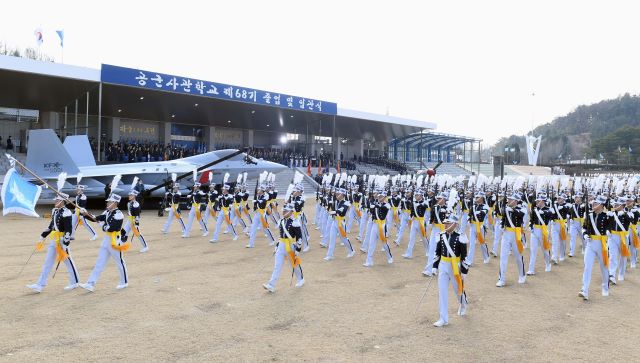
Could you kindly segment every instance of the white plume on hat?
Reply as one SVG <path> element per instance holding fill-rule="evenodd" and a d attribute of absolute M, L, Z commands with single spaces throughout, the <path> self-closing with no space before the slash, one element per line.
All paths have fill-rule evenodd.
<path fill-rule="evenodd" d="M 226 185 L 229 179 L 230 175 L 228 172 L 224 174 L 223 181 L 223 186 L 225 183 Z"/>
<path fill-rule="evenodd" d="M 58 175 L 57 182 L 57 187 L 58 191 L 61 191 L 64 186 L 65 182 L 66 182 L 67 174 L 66 172 L 62 172 Z"/>
<path fill-rule="evenodd" d="M 213 173 L 214 172 L 210 171 L 208 173 L 208 182 L 211 183 L 213 179 Z"/>
<path fill-rule="evenodd" d="M 112 181 L 110 185 L 111 192 L 113 193 L 115 189 L 117 189 L 119 183 L 122 177 L 122 175 L 118 174 L 116 175 L 115 175 L 113 180 Z"/>
<path fill-rule="evenodd" d="M 177 179 L 177 175 L 176 173 L 172 173 L 171 176 L 172 181 L 175 183 Z"/>
<path fill-rule="evenodd" d="M 242 182 L 242 173 L 239 173 L 236 180 L 236 185 L 239 186 Z"/>
<path fill-rule="evenodd" d="M 248 174 L 249 173 L 245 172 L 243 174 L 243 183 L 246 183 Z"/>
<path fill-rule="evenodd" d="M 83 177 L 83 173 L 81 172 L 80 171 L 77 175 L 77 184 L 79 185 Z"/>
<path fill-rule="evenodd" d="M 139 179 L 136 175 L 133 180 L 131 185 L 131 189 L 135 189 L 134 188 L 138 182 Z"/>

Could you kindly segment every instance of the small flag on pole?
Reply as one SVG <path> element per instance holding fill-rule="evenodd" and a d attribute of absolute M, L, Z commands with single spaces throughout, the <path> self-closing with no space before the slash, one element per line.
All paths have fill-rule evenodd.
<path fill-rule="evenodd" d="M 60 46 L 63 47 L 64 47 L 64 30 L 56 30 L 56 32 L 60 39 Z"/>
<path fill-rule="evenodd" d="M 36 41 L 38 45 L 38 46 L 42 45 L 43 41 L 43 31 L 41 28 L 37 28 L 34 32 L 35 38 L 36 36 Z"/>
<path fill-rule="evenodd" d="M 41 187 L 30 183 L 22 178 L 15 168 L 10 168 L 5 176 L 0 195 L 3 203 L 3 216 L 12 213 L 17 213 L 29 216 L 38 217 L 40 216 L 35 212 L 36 203 L 41 193 Z"/>

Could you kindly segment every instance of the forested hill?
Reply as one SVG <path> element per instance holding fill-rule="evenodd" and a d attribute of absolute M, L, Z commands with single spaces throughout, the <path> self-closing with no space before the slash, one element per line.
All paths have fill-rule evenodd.
<path fill-rule="evenodd" d="M 542 135 L 539 162 L 544 164 L 557 162 L 568 158 L 575 159 L 582 159 L 586 155 L 590 158 L 601 158 L 611 163 L 640 161 L 640 96 L 627 94 L 618 98 L 603 101 L 590 105 L 581 105 L 565 116 L 559 117 L 549 123 L 536 127 L 532 133 L 535 137 Z M 506 138 L 501 138 L 496 145 L 495 154 L 501 154 L 500 150 L 504 150 L 504 146 L 518 143 L 522 152 L 521 158 L 522 162 L 526 162 L 526 146 L 524 135 L 513 135 Z"/>

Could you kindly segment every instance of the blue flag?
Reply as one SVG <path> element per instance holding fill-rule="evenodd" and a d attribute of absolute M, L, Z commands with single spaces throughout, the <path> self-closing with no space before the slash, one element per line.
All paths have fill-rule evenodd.
<path fill-rule="evenodd" d="M 30 183 L 22 178 L 19 173 L 16 172 L 15 168 L 11 168 L 5 176 L 1 191 L 1 196 L 3 203 L 3 215 L 6 215 L 10 213 L 17 213 L 35 217 L 40 217 L 35 211 L 36 204 L 41 192 L 41 187 Z"/>
<path fill-rule="evenodd" d="M 60 43 L 61 47 L 65 46 L 63 45 L 64 41 L 64 30 L 56 30 L 56 32 L 60 39 Z"/>

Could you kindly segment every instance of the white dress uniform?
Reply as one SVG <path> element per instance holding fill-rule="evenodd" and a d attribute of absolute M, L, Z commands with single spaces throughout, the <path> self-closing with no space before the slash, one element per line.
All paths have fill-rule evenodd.
<path fill-rule="evenodd" d="M 506 205 L 502 221 L 503 233 L 501 242 L 500 261 L 500 269 L 498 282 L 495 284 L 498 288 L 506 285 L 506 275 L 509 256 L 511 250 L 518 269 L 519 278 L 518 283 L 525 283 L 526 279 L 523 256 L 524 247 L 521 240 L 521 234 L 523 218 L 525 213 L 518 207 L 513 208 Z M 517 200 L 521 199 L 517 195 L 512 195 L 509 199 Z"/>
<path fill-rule="evenodd" d="M 459 305 L 458 314 L 465 316 L 468 302 L 464 288 L 464 278 L 468 273 L 469 266 L 464 262 L 467 257 L 466 252 L 466 247 L 459 239 L 460 235 L 456 232 L 449 233 L 441 233 L 437 246 L 434 259 L 433 271 L 438 270 L 439 320 L 433 324 L 438 327 L 448 325 L 449 320 L 448 307 L 448 288 L 451 283 Z"/>
<path fill-rule="evenodd" d="M 274 292 L 277 281 L 279 279 L 285 258 L 291 262 L 292 270 L 295 274 L 297 279 L 296 287 L 298 288 L 303 286 L 305 282 L 300 262 L 298 255 L 303 247 L 300 240 L 302 237 L 300 226 L 298 222 L 291 218 L 282 218 L 278 223 L 279 233 L 280 237 L 274 255 L 274 268 L 269 282 L 262 286 L 270 292 Z M 291 211 L 293 207 L 289 205 Z"/>
<path fill-rule="evenodd" d="M 106 210 L 100 215 L 95 217 L 102 226 L 102 230 L 106 233 L 100 247 L 96 263 L 86 283 L 80 285 L 86 289 L 93 292 L 96 283 L 105 267 L 110 256 L 119 270 L 119 283 L 116 288 L 121 289 L 127 287 L 129 282 L 126 264 L 124 260 L 123 252 L 127 250 L 129 246 L 126 233 L 123 229 L 124 217 L 123 213 L 117 209 L 112 210 Z M 108 200 L 110 201 L 119 202 L 120 197 L 112 194 Z"/>
<path fill-rule="evenodd" d="M 268 197 L 264 194 L 260 196 L 255 196 L 258 198 L 254 200 L 254 211 L 253 216 L 252 223 L 250 227 L 249 238 L 249 242 L 246 248 L 253 248 L 258 228 L 262 226 L 262 230 L 266 238 L 270 241 L 270 245 L 274 245 L 275 241 L 268 226 L 268 222 L 266 214 L 266 210 L 268 201 Z"/>
<path fill-rule="evenodd" d="M 347 250 L 347 258 L 353 257 L 355 253 L 350 241 L 346 235 L 345 217 L 350 207 L 350 203 L 346 200 L 336 201 L 336 208 L 333 212 L 333 218 L 329 233 L 329 243 L 327 253 L 324 259 L 328 261 L 334 259 L 334 254 L 336 239 L 339 236 Z"/>
<path fill-rule="evenodd" d="M 411 259 L 416 240 L 417 239 L 422 242 L 426 256 L 428 252 L 428 244 L 426 230 L 426 224 L 425 217 L 427 216 L 428 206 L 426 200 L 422 199 L 421 201 L 413 200 L 414 201 L 405 200 L 405 206 L 409 209 L 410 227 L 409 240 L 405 254 L 403 254 L 403 258 Z M 420 191 L 415 194 L 421 193 Z"/>
<path fill-rule="evenodd" d="M 207 202 L 207 195 L 203 191 L 199 190 L 193 190 L 187 197 L 191 206 L 189 213 L 188 220 L 185 227 L 182 237 L 187 239 L 190 235 L 190 232 L 195 218 L 200 225 L 200 229 L 203 233 L 202 236 L 207 236 L 209 232 L 206 224 L 202 216 L 206 208 L 201 208 L 203 204 Z M 195 185 L 199 186 L 201 184 L 198 183 Z"/>
<path fill-rule="evenodd" d="M 131 241 L 135 237 L 137 237 L 142 247 L 140 252 L 143 253 L 148 251 L 148 245 L 146 241 L 139 228 L 141 208 L 139 202 L 135 199 L 132 201 L 128 201 L 127 205 L 127 209 L 128 215 L 124 225 L 124 229 L 129 237 L 130 235 Z M 129 193 L 136 193 L 132 195 L 137 195 L 137 191 L 134 190 Z"/>
<path fill-rule="evenodd" d="M 373 256 L 376 250 L 378 239 L 383 243 L 383 249 L 386 254 L 388 264 L 393 263 L 393 258 L 388 243 L 386 242 L 387 238 L 387 230 L 388 216 L 392 211 L 390 204 L 385 202 L 379 203 L 374 206 L 372 213 L 372 224 L 368 239 L 367 257 L 363 266 L 368 267 L 373 266 Z"/>
<path fill-rule="evenodd" d="M 233 201 L 233 195 L 224 193 L 219 196 L 219 200 L 220 210 L 218 213 L 215 229 L 213 236 L 210 242 L 217 242 L 218 240 L 219 234 L 222 227 L 222 223 L 224 222 L 228 232 L 230 229 L 233 234 L 233 241 L 237 240 L 238 236 L 233 225 L 231 221 L 231 217 L 230 210 L 232 209 Z M 225 185 L 225 188 L 228 189 L 228 186 Z"/>
<path fill-rule="evenodd" d="M 71 240 L 72 222 L 72 214 L 70 210 L 65 207 L 52 209 L 52 214 L 50 223 L 46 230 L 42 232 L 41 237 L 43 239 L 50 237 L 51 241 L 48 246 L 42 271 L 37 283 L 26 286 L 34 291 L 39 293 L 47 284 L 48 277 L 52 268 L 57 260 L 63 262 L 68 272 L 69 284 L 64 290 L 71 290 L 78 286 L 79 281 L 78 272 L 75 264 L 72 258 L 69 245 Z"/>
<path fill-rule="evenodd" d="M 602 279 L 601 287 L 603 296 L 609 296 L 609 272 L 608 267 L 610 262 L 609 260 L 607 244 L 607 234 L 610 218 L 606 212 L 596 213 L 591 211 L 585 219 L 583 230 L 583 237 L 585 240 L 586 246 L 584 258 L 584 270 L 583 275 L 582 288 L 578 295 L 587 301 L 589 297 L 589 288 L 592 275 L 593 266 L 596 258 L 600 267 Z M 606 203 L 606 198 L 598 197 L 595 202 L 599 204 Z"/>
<path fill-rule="evenodd" d="M 165 197 L 169 200 L 170 206 L 167 219 L 163 227 L 162 231 L 165 235 L 168 233 L 174 218 L 179 222 L 181 229 L 182 233 L 186 232 L 185 231 L 185 225 L 182 219 L 180 209 L 180 205 L 181 193 L 179 190 L 175 192 L 167 192 Z"/>

